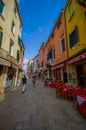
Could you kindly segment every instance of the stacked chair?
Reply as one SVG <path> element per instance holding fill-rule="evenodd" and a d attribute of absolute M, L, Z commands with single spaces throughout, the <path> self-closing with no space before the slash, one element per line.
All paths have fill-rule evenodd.
<path fill-rule="evenodd" d="M 58 80 L 57 82 L 56 91 L 56 95 L 64 97 L 64 90 L 63 92 L 64 88 L 63 81 L 62 80 Z"/>

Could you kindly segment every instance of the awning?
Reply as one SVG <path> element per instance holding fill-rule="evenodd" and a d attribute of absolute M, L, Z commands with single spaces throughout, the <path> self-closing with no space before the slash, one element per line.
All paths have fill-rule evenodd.
<path fill-rule="evenodd" d="M 58 65 L 57 65 L 51 68 L 51 70 L 55 70 L 55 69 L 64 67 L 65 65 L 65 63 L 63 63 Z"/>
<path fill-rule="evenodd" d="M 1 58 L 0 59 L 0 65 L 9 66 L 12 64 L 8 61 Z"/>
<path fill-rule="evenodd" d="M 86 52 L 74 58 L 69 60 L 69 61 L 66 62 L 67 65 L 69 65 L 76 62 L 83 60 L 86 58 Z"/>

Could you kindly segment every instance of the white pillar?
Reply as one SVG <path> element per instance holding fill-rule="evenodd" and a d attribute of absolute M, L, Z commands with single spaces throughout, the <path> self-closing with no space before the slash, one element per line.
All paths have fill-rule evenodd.
<path fill-rule="evenodd" d="M 18 75 L 18 67 L 16 71 L 15 82 L 15 87 L 17 85 Z"/>

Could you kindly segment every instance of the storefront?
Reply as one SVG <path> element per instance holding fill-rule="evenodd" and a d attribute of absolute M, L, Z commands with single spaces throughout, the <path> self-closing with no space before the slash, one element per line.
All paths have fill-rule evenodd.
<path fill-rule="evenodd" d="M 2 58 L 0 58 L 0 92 L 1 94 L 4 93 L 4 89 L 5 87 L 7 74 L 8 68 L 10 66 L 10 62 Z"/>
<path fill-rule="evenodd" d="M 62 64 L 58 64 L 52 67 L 51 69 L 54 73 L 54 78 L 55 76 L 57 80 L 60 79 L 64 82 L 67 82 L 67 70 L 65 64 L 66 63 L 60 63 Z"/>
<path fill-rule="evenodd" d="M 12 66 L 8 67 L 8 68 L 6 81 L 5 88 L 7 88 L 13 85 L 16 85 L 15 81 L 16 83 L 17 81 L 16 80 L 18 73 L 18 69 L 16 65 L 12 64 L 10 65 Z M 16 73 L 17 73 L 17 74 L 16 75 Z"/>
<path fill-rule="evenodd" d="M 82 54 L 67 61 L 66 64 L 67 66 L 68 64 L 68 68 L 69 78 L 68 76 L 69 80 L 73 86 L 75 86 L 79 85 L 81 87 L 86 87 L 86 53 L 82 53 Z"/>

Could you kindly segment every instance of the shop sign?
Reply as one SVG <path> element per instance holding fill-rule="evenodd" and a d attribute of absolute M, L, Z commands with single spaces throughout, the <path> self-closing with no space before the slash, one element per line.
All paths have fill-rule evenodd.
<path fill-rule="evenodd" d="M 0 59 L 0 65 L 9 66 L 10 66 L 11 63 L 8 61 L 1 58 Z"/>
<path fill-rule="evenodd" d="M 54 69 L 60 68 L 65 66 L 65 63 L 63 63 L 58 65 L 57 65 L 51 68 L 51 70 L 56 70 Z"/>
<path fill-rule="evenodd" d="M 84 53 L 80 55 L 66 62 L 67 65 L 70 64 L 80 61 L 86 58 L 86 53 Z"/>

